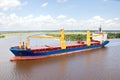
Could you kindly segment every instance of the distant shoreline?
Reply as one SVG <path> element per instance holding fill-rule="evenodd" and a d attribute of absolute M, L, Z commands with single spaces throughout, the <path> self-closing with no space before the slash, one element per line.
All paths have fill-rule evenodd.
<path fill-rule="evenodd" d="M 27 34 L 32 34 L 30 35 L 37 34 L 44 34 L 54 36 L 60 36 L 60 31 L 19 31 L 21 32 L 15 31 L 14 32 L 8 31 L 10 32 L 6 31 L 8 32 L 0 32 L 0 38 L 3 38 L 7 36 L 21 36 Z M 86 38 L 86 31 L 82 31 L 76 30 L 78 31 L 65 31 L 65 40 L 85 40 Z M 120 32 L 118 31 L 113 31 L 111 32 L 107 31 L 109 32 L 103 31 L 104 32 L 108 33 L 108 39 L 119 38 L 120 38 Z M 96 31 L 92 31 L 90 32 L 94 32 Z"/>
<path fill-rule="evenodd" d="M 24 31 L 0 31 L 0 33 L 30 33 L 34 32 L 32 33 L 37 32 L 59 32 L 61 30 L 34 30 L 36 31 L 32 30 L 34 31 L 28 30 L 29 31 L 24 30 L 26 31 L 22 30 Z M 86 30 L 65 30 L 65 32 L 86 32 Z M 103 30 L 103 32 L 120 32 L 120 30 Z M 89 30 L 92 32 L 98 31 L 96 30 Z"/>
<path fill-rule="evenodd" d="M 4 38 L 5 36 L 1 34 L 0 33 L 0 38 Z"/>

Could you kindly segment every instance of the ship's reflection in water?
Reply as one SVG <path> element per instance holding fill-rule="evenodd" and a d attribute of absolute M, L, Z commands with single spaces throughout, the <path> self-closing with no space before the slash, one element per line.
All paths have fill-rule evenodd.
<path fill-rule="evenodd" d="M 106 45 L 108 46 L 104 48 L 100 48 L 93 50 L 84 51 L 80 52 L 76 52 L 73 54 L 66 55 L 62 56 L 48 58 L 44 59 L 36 60 L 24 61 L 20 61 L 10 62 L 9 59 L 13 56 L 9 50 L 9 47 L 17 43 L 18 38 L 16 37 L 9 37 L 0 40 L 0 45 L 4 45 L 4 49 L 1 50 L 0 63 L 0 78 L 4 80 L 119 80 L 120 78 L 119 73 L 120 75 L 120 53 L 119 55 L 120 48 L 120 44 L 116 44 L 120 42 L 120 39 L 114 39 L 109 41 L 111 41 L 109 45 Z"/>

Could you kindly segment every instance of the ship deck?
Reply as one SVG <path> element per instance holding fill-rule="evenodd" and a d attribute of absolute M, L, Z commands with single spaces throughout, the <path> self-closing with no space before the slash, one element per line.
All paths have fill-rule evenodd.
<path fill-rule="evenodd" d="M 64 52 L 66 53 L 62 52 L 64 53 L 58 54 L 49 55 L 41 56 L 16 56 L 10 59 L 11 61 L 22 60 L 33 60 L 47 58 L 57 56 L 66 55 L 67 54 L 71 54 L 74 52 L 66 52 L 68 53 Z M 32 50 L 30 51 L 38 52 L 36 51 L 43 52 L 50 51 L 51 50 L 55 50 L 56 48 L 61 49 L 60 45 L 45 45 L 43 46 L 37 47 L 33 47 L 29 48 Z M 73 43 L 67 44 L 67 48 L 73 47 L 86 46 L 87 46 L 86 43 L 87 42 L 81 42 L 83 43 L 80 42 L 76 42 L 78 43 Z M 98 45 L 101 43 L 98 41 L 93 41 L 92 40 L 91 45 Z M 90 48 L 88 49 L 84 49 L 80 51 L 88 50 L 95 49 L 98 49 L 96 48 Z M 107 43 L 109 42 L 108 40 Z M 104 44 L 106 44 L 105 42 Z M 17 46 L 17 48 L 18 48 L 18 47 Z M 48 49 L 50 50 L 47 50 Z M 76 52 L 76 51 L 75 50 L 75 52 Z"/>
<path fill-rule="evenodd" d="M 28 48 L 33 52 L 35 53 L 38 52 L 45 52 L 55 50 L 60 50 L 61 48 L 61 46 L 59 45 L 45 45 L 41 46 L 36 46 Z M 66 44 L 66 49 L 70 48 L 74 48 L 79 47 L 87 46 L 86 42 L 82 42 L 78 41 L 76 42 L 72 42 L 68 44 Z M 96 45 L 100 44 L 100 41 L 91 41 L 91 45 Z"/>

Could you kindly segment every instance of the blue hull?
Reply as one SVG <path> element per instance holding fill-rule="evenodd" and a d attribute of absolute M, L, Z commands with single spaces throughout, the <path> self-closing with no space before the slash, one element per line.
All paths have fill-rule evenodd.
<path fill-rule="evenodd" d="M 41 52 L 35 53 L 30 50 L 26 50 L 17 48 L 15 47 L 11 47 L 10 50 L 15 56 L 44 56 L 56 54 L 60 54 L 66 52 L 70 52 L 80 50 L 78 51 L 82 50 L 86 50 L 89 49 L 98 48 L 102 47 L 109 43 L 110 42 L 106 40 L 106 42 L 105 40 L 102 44 L 98 45 L 94 45 L 81 47 L 74 48 L 64 49 L 56 50 L 45 52 Z"/>

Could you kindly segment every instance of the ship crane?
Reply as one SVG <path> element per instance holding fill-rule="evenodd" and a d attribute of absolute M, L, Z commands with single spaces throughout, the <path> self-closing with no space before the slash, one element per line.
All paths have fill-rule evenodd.
<path fill-rule="evenodd" d="M 22 45 L 22 40 L 20 38 L 19 44 L 19 48 L 23 48 L 21 47 L 24 45 L 25 49 L 28 49 L 29 47 L 30 38 L 53 38 L 61 40 L 60 41 L 61 50 L 62 49 L 66 49 L 66 44 L 64 38 L 64 29 L 61 29 L 61 36 L 60 37 L 48 36 L 29 36 L 26 38 L 25 45 L 23 44 Z"/>

